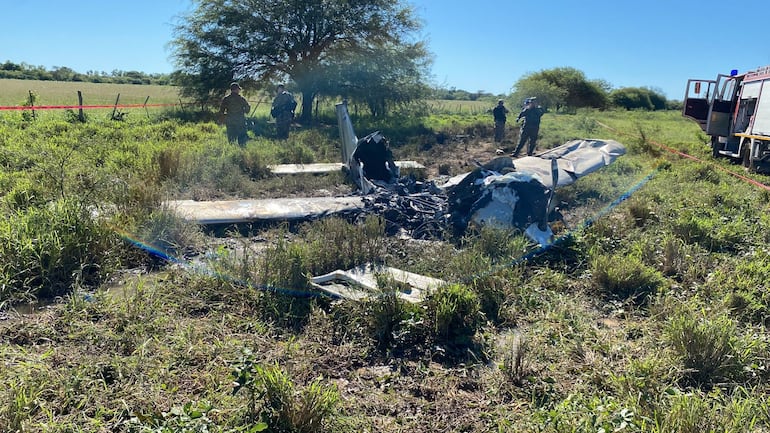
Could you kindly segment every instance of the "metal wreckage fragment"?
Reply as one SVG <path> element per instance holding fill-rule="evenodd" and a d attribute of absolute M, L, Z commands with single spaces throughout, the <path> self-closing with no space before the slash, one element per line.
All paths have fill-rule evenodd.
<path fill-rule="evenodd" d="M 341 104 L 337 107 L 343 146 L 343 155 L 348 171 L 363 195 L 364 209 L 357 209 L 359 219 L 373 213 L 382 216 L 386 222 L 386 230 L 389 235 L 401 234 L 417 239 L 439 239 L 448 233 L 461 234 L 471 225 L 490 225 L 502 228 L 519 229 L 530 239 L 542 245 L 550 243 L 553 237 L 548 218 L 553 215 L 553 196 L 556 188 L 574 183 L 577 179 L 608 165 L 625 153 L 625 147 L 616 141 L 591 139 L 573 140 L 538 155 L 519 158 L 499 157 L 469 172 L 451 178 L 442 184 L 431 181 L 422 182 L 408 176 L 398 176 L 397 164 L 391 160 L 387 140 L 378 131 L 360 139 L 355 138 L 345 106 Z M 363 162 L 357 156 L 363 147 L 379 146 L 379 150 L 371 152 L 382 156 L 380 160 Z M 366 165 L 378 164 L 377 178 L 368 178 Z M 391 176 L 384 175 L 384 167 L 389 167 Z"/>
<path fill-rule="evenodd" d="M 316 197 L 273 199 L 229 200 L 210 202 L 183 200 L 167 202 L 166 206 L 187 220 L 209 225 L 316 219 L 334 215 L 344 216 L 352 220 L 360 220 L 369 215 L 379 215 L 385 220 L 387 235 L 401 235 L 416 239 L 443 239 L 447 234 L 460 235 L 471 225 L 487 225 L 520 230 L 530 239 L 542 245 L 550 243 L 553 237 L 549 224 L 552 217 L 554 191 L 612 163 L 626 151 L 623 145 L 611 140 L 584 139 L 571 141 L 538 155 L 519 158 L 499 157 L 484 164 L 478 163 L 475 170 L 448 179 L 421 181 L 410 175 L 400 176 L 402 169 L 425 169 L 415 161 L 393 161 L 385 137 L 378 131 L 360 139 L 356 138 L 345 103 L 336 105 L 342 145 L 342 163 L 270 168 L 277 174 L 306 173 L 336 171 L 342 166 L 358 187 L 358 194 L 341 197 Z M 347 271 L 339 270 L 312 278 L 313 286 L 334 296 L 349 299 L 361 299 L 377 292 L 376 275 L 385 273 L 405 286 L 397 296 L 411 302 L 419 302 L 426 293 L 445 282 L 369 263 Z M 371 178 L 367 178 L 367 165 L 380 164 Z M 356 150 L 361 146 L 373 146 L 365 152 Z"/>

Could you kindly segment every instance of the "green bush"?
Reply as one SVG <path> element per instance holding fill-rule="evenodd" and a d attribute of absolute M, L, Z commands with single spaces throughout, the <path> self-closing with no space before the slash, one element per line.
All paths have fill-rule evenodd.
<path fill-rule="evenodd" d="M 603 393 L 590 396 L 578 393 L 568 395 L 568 396 L 551 407 L 542 408 L 535 412 L 533 419 L 538 427 L 527 430 L 553 433 L 582 432 L 639 432 L 644 424 L 644 420 L 623 402 Z"/>
<path fill-rule="evenodd" d="M 132 235 L 133 239 L 154 250 L 153 252 L 161 254 L 165 258 L 175 258 L 186 252 L 199 251 L 204 243 L 200 227 L 182 219 L 170 209 L 162 208 L 151 212 L 140 222 Z"/>
<path fill-rule="evenodd" d="M 169 411 L 150 414 L 144 414 L 130 418 L 127 423 L 130 430 L 140 433 L 160 433 L 183 432 L 201 432 L 216 431 L 216 424 L 214 420 L 218 411 L 210 402 L 204 401 L 189 402 L 181 406 L 174 406 Z M 257 432 L 266 429 L 265 424 L 258 424 L 248 432 Z"/>
<path fill-rule="evenodd" d="M 466 233 L 462 241 L 467 250 L 475 251 L 489 258 L 494 262 L 519 258 L 526 254 L 531 248 L 531 242 L 523 236 L 509 229 L 498 228 L 491 226 L 483 226 L 475 230 L 471 230 Z"/>
<path fill-rule="evenodd" d="M 638 304 L 646 303 L 650 298 L 665 281 L 660 273 L 646 265 L 636 257 L 617 254 L 611 255 L 601 255 L 593 259 L 591 266 L 592 283 L 595 289 L 607 296 L 623 300 L 628 300 Z"/>
<path fill-rule="evenodd" d="M 247 174 L 250 179 L 260 179 L 268 177 L 271 173 L 265 162 L 265 157 L 257 147 L 251 146 L 247 146 L 243 151 L 239 160 L 239 164 L 241 171 Z"/>
<path fill-rule="evenodd" d="M 251 415 L 254 419 L 257 414 L 261 422 L 268 427 L 267 431 L 272 432 L 318 433 L 326 431 L 333 431 L 330 426 L 339 398 L 339 393 L 334 385 L 325 385 L 320 378 L 314 380 L 302 389 L 298 390 L 288 374 L 277 365 L 265 366 L 257 364 L 250 352 L 246 352 L 242 358 L 235 364 L 232 373 L 234 380 L 234 395 L 244 388 L 249 394 Z"/>
<path fill-rule="evenodd" d="M 681 311 L 671 318 L 666 328 L 666 337 L 683 369 L 683 376 L 689 383 L 701 386 L 709 387 L 716 384 L 741 380 L 743 370 L 741 362 L 744 355 L 741 351 L 740 343 L 737 333 L 736 325 L 732 320 L 721 314 L 711 318 L 706 317 L 699 314 L 695 315 L 688 311 Z"/>
<path fill-rule="evenodd" d="M 459 284 L 452 284 L 440 288 L 434 293 L 430 295 L 427 301 L 427 313 L 436 341 L 447 344 L 454 349 L 463 350 L 472 346 L 474 337 L 486 320 L 481 312 L 478 296 L 466 286 Z"/>
<path fill-rule="evenodd" d="M 372 334 L 377 344 L 378 348 L 383 349 L 389 346 L 395 339 L 395 332 L 400 324 L 406 317 L 405 301 L 401 300 L 398 296 L 397 291 L 391 290 L 385 290 L 380 293 L 376 294 L 365 302 L 368 307 L 368 324 Z"/>
<path fill-rule="evenodd" d="M 366 263 L 378 261 L 385 246 L 385 222 L 381 217 L 372 215 L 365 218 L 362 224 L 354 224 L 340 218 L 331 217 L 303 225 L 299 232 L 300 237 L 307 247 L 308 261 L 311 265 L 310 270 L 315 274 L 325 273 L 338 269 L 346 269 Z"/>
<path fill-rule="evenodd" d="M 646 201 L 636 198 L 632 198 L 628 203 L 627 207 L 628 211 L 636 226 L 641 227 L 645 226 L 647 221 L 655 218 L 655 214 Z"/>
<path fill-rule="evenodd" d="M 729 266 L 712 272 L 711 277 L 707 282 L 706 288 L 724 297 L 725 304 L 738 319 L 748 323 L 765 326 L 770 322 L 770 294 L 767 289 L 767 282 L 770 278 L 770 253 L 763 250 L 757 250 L 741 257 Z"/>
<path fill-rule="evenodd" d="M 268 249 L 263 256 L 262 278 L 261 279 L 265 284 L 279 288 L 292 289 L 308 289 L 310 281 L 310 275 L 307 256 L 307 251 L 301 243 L 292 243 L 279 239 L 274 246 Z"/>
<path fill-rule="evenodd" d="M 109 229 L 95 220 L 88 210 L 70 201 L 62 201 L 43 208 L 32 208 L 12 215 L 0 225 L 0 301 L 10 300 L 15 301 L 40 298 L 49 299 L 69 293 L 75 285 L 93 287 L 105 280 L 117 265 L 116 258 L 118 254 L 117 236 Z"/>
<path fill-rule="evenodd" d="M 749 390 L 742 390 L 732 395 L 725 395 L 719 392 L 713 392 L 705 394 L 699 392 L 689 393 L 677 393 L 672 396 L 668 405 L 657 417 L 656 427 L 653 431 L 657 433 L 677 432 L 682 433 L 724 432 L 737 433 L 749 433 L 763 430 L 766 426 L 767 418 L 768 409 L 767 402 L 755 396 L 751 396 Z"/>

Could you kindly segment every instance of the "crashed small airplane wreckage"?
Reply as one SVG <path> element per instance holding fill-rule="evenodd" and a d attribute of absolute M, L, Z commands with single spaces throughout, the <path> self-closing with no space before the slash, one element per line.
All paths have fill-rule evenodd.
<path fill-rule="evenodd" d="M 616 158 L 626 153 L 624 146 L 614 140 L 581 139 L 573 140 L 535 156 L 530 156 L 514 159 L 507 157 L 499 157 L 469 173 L 452 178 L 441 187 L 448 192 L 448 208 L 451 220 L 455 227 L 464 231 L 470 221 L 480 225 L 491 225 L 503 228 L 511 227 L 520 229 L 531 239 L 541 245 L 550 244 L 553 234 L 548 224 L 550 215 L 553 210 L 553 196 L 556 188 L 572 184 L 578 179 L 614 162 Z"/>
<path fill-rule="evenodd" d="M 364 196 L 375 196 L 365 201 L 365 210 L 372 209 L 403 229 L 413 225 L 410 237 L 423 238 L 421 231 L 430 226 L 437 229 L 449 223 L 456 233 L 465 231 L 470 223 L 518 229 L 532 240 L 542 245 L 550 244 L 553 234 L 548 223 L 552 208 L 555 188 L 572 184 L 578 179 L 612 163 L 625 152 L 625 146 L 613 140 L 585 139 L 573 140 L 538 155 L 519 158 L 499 157 L 469 172 L 454 177 L 441 184 L 433 182 L 421 183 L 400 178 L 397 165 L 392 160 L 386 139 L 378 131 L 360 139 L 356 138 L 345 103 L 336 106 L 342 145 L 342 156 L 349 173 Z M 380 158 L 361 158 L 362 149 L 373 149 L 365 151 Z M 396 218 L 394 209 L 405 209 L 406 219 L 402 214 Z M 375 166 L 376 176 L 371 176 L 366 166 Z M 419 218 L 407 218 L 416 214 L 424 214 Z"/>
<path fill-rule="evenodd" d="M 383 216 L 389 236 L 399 234 L 416 239 L 439 239 L 448 230 L 461 234 L 471 225 L 488 225 L 521 230 L 527 237 L 541 245 L 548 245 L 554 237 L 548 222 L 554 207 L 553 199 L 556 188 L 572 184 L 578 179 L 609 165 L 625 153 L 625 146 L 613 140 L 589 139 L 574 140 L 536 155 L 519 158 L 498 157 L 469 172 L 438 182 L 434 180 L 419 181 L 413 176 L 400 176 L 403 167 L 422 167 L 413 161 L 393 161 L 386 137 L 378 131 L 358 139 L 355 134 L 345 102 L 335 105 L 341 140 L 341 168 L 351 177 L 359 191 L 347 197 L 330 197 L 204 202 L 186 200 L 167 203 L 183 218 L 203 224 L 228 224 L 267 221 L 306 220 L 336 215 L 356 220 L 371 214 Z M 337 270 L 325 275 L 312 278 L 313 286 L 332 295 L 349 299 L 361 299 L 377 290 L 374 274 L 383 272 L 415 289 L 410 293 L 400 293 L 402 298 L 415 302 L 442 281 L 391 268 L 381 269 L 368 264 L 348 271 Z M 291 170 L 276 168 L 276 173 L 289 174 Z"/>

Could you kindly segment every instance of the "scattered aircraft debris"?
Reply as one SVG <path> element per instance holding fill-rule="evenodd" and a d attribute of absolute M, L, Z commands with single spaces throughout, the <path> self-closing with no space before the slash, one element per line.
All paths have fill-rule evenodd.
<path fill-rule="evenodd" d="M 543 246 L 550 243 L 553 236 L 548 222 L 552 209 L 555 188 L 574 183 L 577 179 L 608 165 L 625 153 L 625 147 L 616 141 L 591 139 L 574 140 L 535 156 L 518 158 L 500 157 L 478 167 L 474 171 L 456 176 L 439 187 L 433 182 L 405 182 L 403 178 L 387 182 L 383 176 L 368 177 L 357 163 L 355 156 L 358 146 L 368 145 L 382 134 L 378 131 L 357 141 L 345 102 L 336 105 L 341 141 L 342 155 L 355 182 L 365 197 L 374 194 L 374 198 L 365 200 L 365 213 L 377 213 L 383 216 L 390 226 L 395 226 L 415 238 L 436 234 L 451 227 L 456 234 L 465 231 L 470 223 L 520 229 L 527 237 Z M 391 167 L 383 150 L 379 164 L 382 170 Z"/>
<path fill-rule="evenodd" d="M 514 159 L 507 157 L 499 157 L 470 172 L 452 178 L 441 187 L 448 193 L 448 209 L 452 223 L 457 231 L 463 231 L 471 221 L 480 225 L 487 224 L 504 228 L 509 227 L 521 229 L 530 239 L 542 245 L 550 243 L 553 234 L 548 223 L 552 210 L 553 195 L 556 188 L 572 184 L 578 179 L 614 162 L 617 158 L 625 153 L 625 147 L 614 140 L 585 139 L 571 141 L 535 156 L 530 156 Z"/>
<path fill-rule="evenodd" d="M 356 221 L 374 213 L 385 220 L 387 234 L 419 239 L 443 239 L 448 232 L 461 235 L 470 225 L 487 225 L 521 230 L 527 237 L 541 245 L 549 244 L 553 237 L 549 223 L 553 218 L 553 197 L 557 188 L 572 184 L 578 179 L 612 163 L 625 153 L 625 146 L 613 140 L 589 139 L 573 140 L 537 155 L 519 158 L 499 157 L 483 164 L 478 161 L 476 170 L 450 178 L 438 185 L 435 180 L 418 180 L 414 175 L 398 176 L 399 170 L 388 155 L 385 139 L 379 131 L 360 139 L 356 137 L 345 103 L 336 104 L 341 141 L 342 168 L 354 181 L 359 190 L 346 197 L 318 197 L 202 202 L 187 200 L 168 202 L 168 206 L 183 218 L 202 224 L 232 224 L 265 221 L 308 220 L 335 214 Z M 376 275 L 384 273 L 412 288 L 398 295 L 412 302 L 420 301 L 425 291 L 443 285 L 442 281 L 395 269 L 368 264 L 348 271 L 338 271 L 312 278 L 313 287 L 347 299 L 361 299 L 377 292 Z M 356 151 L 358 146 L 381 145 L 374 154 L 382 160 L 364 160 Z M 372 173 L 371 164 L 382 164 L 380 175 L 367 177 L 367 172 Z M 293 167 L 298 171 L 313 172 L 302 167 Z M 338 164 L 326 164 L 325 170 Z"/>
<path fill-rule="evenodd" d="M 448 232 L 461 233 L 471 224 L 519 229 L 533 241 L 545 246 L 551 241 L 552 233 L 548 224 L 555 190 L 612 163 L 625 152 L 625 146 L 613 140 L 585 139 L 571 141 L 537 155 L 519 158 L 499 157 L 484 164 L 478 163 L 478 169 L 451 178 L 438 186 L 434 180 L 421 181 L 412 176 L 393 177 L 390 181 L 366 178 L 362 165 L 354 156 L 357 146 L 383 139 L 378 131 L 360 139 L 356 138 L 345 102 L 336 105 L 340 133 L 342 164 L 360 190 L 349 197 L 320 197 L 200 202 L 187 200 L 168 202 L 169 207 L 185 219 L 202 224 L 227 224 L 269 221 L 314 219 L 330 215 L 337 215 L 354 219 L 376 214 L 385 218 L 387 234 L 407 236 L 417 239 L 440 239 Z M 387 161 L 383 156 L 382 164 L 385 168 Z"/>
<path fill-rule="evenodd" d="M 377 275 L 384 275 L 395 282 L 403 286 L 396 294 L 402 299 L 414 303 L 421 302 L 429 292 L 447 283 L 445 281 L 405 271 L 395 268 L 368 263 L 346 271 L 338 270 L 322 275 L 310 278 L 313 287 L 332 295 L 347 299 L 359 300 L 382 293 L 383 289 L 377 285 Z"/>

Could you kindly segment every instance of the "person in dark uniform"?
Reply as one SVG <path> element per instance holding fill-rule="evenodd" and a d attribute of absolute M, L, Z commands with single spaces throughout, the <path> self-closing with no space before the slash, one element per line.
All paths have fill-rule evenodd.
<path fill-rule="evenodd" d="M 387 139 L 377 131 L 359 140 L 356 148 L 352 156 L 355 161 L 362 164 L 363 172 L 365 177 L 371 180 L 379 180 L 389 182 L 394 178 L 398 176 L 398 169 L 393 159 L 393 155 L 388 143 Z"/>
<path fill-rule="evenodd" d="M 221 102 L 219 111 L 220 123 L 224 123 L 226 127 L 228 141 L 233 142 L 237 140 L 240 145 L 244 145 L 248 139 L 245 114 L 248 114 L 251 108 L 246 99 L 240 95 L 241 87 L 237 82 L 230 85 L 230 94 L 224 97 Z"/>
<path fill-rule="evenodd" d="M 521 136 L 517 147 L 511 156 L 516 157 L 528 141 L 527 155 L 532 156 L 535 150 L 541 118 L 545 111 L 535 102 L 535 98 L 528 98 L 523 109 L 519 114 L 516 120 L 524 119 L 521 129 Z"/>
<path fill-rule="evenodd" d="M 504 105 L 504 99 L 499 99 L 496 107 L 492 110 L 495 126 L 494 135 L 495 133 L 495 142 L 500 143 L 503 141 L 507 117 L 506 115 L 510 112 Z"/>
<path fill-rule="evenodd" d="M 292 94 L 286 90 L 283 84 L 277 85 L 276 95 L 273 101 L 271 109 L 271 115 L 276 121 L 276 134 L 278 139 L 287 139 L 289 135 L 290 125 L 294 118 L 294 113 L 297 103 Z"/>

